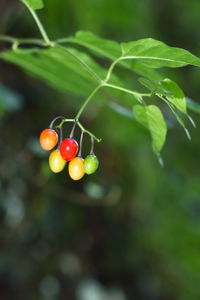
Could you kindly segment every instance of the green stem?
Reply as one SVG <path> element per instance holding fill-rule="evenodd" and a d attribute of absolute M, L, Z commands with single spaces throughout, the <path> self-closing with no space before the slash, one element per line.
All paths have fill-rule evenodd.
<path fill-rule="evenodd" d="M 121 59 L 121 57 L 117 59 L 113 62 L 108 70 L 105 80 L 105 82 L 108 82 L 111 76 L 113 70 L 115 66 Z"/>
<path fill-rule="evenodd" d="M 77 124 L 81 130 L 85 133 L 86 133 L 92 137 L 98 142 L 102 141 L 100 140 L 102 139 L 99 139 L 89 131 L 84 128 L 80 122 L 77 123 Z"/>
<path fill-rule="evenodd" d="M 88 97 L 83 104 L 77 114 L 75 118 L 76 119 L 78 120 L 80 117 L 80 116 L 85 108 L 88 104 L 92 98 L 103 85 L 102 83 L 98 85 Z"/>
<path fill-rule="evenodd" d="M 97 142 L 99 142 L 102 140 L 98 138 L 93 134 L 89 131 L 84 128 L 82 124 L 81 124 L 78 120 L 77 125 L 81 130 L 82 132 L 86 133 L 90 136 L 94 138 Z M 59 128 L 63 126 L 64 123 L 69 122 L 75 122 L 76 120 L 76 118 L 72 119 L 63 119 L 59 125 L 55 126 L 55 128 Z"/>
<path fill-rule="evenodd" d="M 24 3 L 26 5 L 34 19 L 36 23 L 43 38 L 46 44 L 46 45 L 50 45 L 51 47 L 52 43 L 49 38 L 41 22 L 36 13 L 28 4 Z"/>
<path fill-rule="evenodd" d="M 64 123 L 69 122 L 75 122 L 75 119 L 63 119 L 59 125 L 55 126 L 55 128 L 59 128 L 63 126 Z"/>
<path fill-rule="evenodd" d="M 3 36 L 5 35 L 0 35 L 0 41 L 13 43 L 17 40 L 16 39 L 10 36 L 5 36 L 7 35 Z"/>
<path fill-rule="evenodd" d="M 37 25 L 44 40 L 44 42 L 35 39 L 25 40 L 18 40 L 11 37 L 6 36 L 4 37 L 0 36 L 0 39 L 13 43 L 13 48 L 18 51 L 18 47 L 19 43 L 27 42 L 31 43 L 33 42 L 43 46 L 48 46 L 52 47 L 56 46 L 62 49 L 66 52 L 72 56 L 99 82 L 99 84 L 92 92 L 85 101 L 78 112 L 75 118 L 75 120 L 79 120 L 80 117 L 85 108 L 93 97 L 101 87 L 105 86 L 125 92 L 130 94 L 136 97 L 138 101 L 142 102 L 142 96 L 150 96 L 150 94 L 142 94 L 114 85 L 106 83 L 109 81 L 109 80 L 112 74 L 113 70 L 115 66 L 119 61 L 124 59 L 128 59 L 130 57 L 120 57 L 113 62 L 108 70 L 105 80 L 103 82 L 102 80 L 96 72 L 78 56 L 76 55 L 68 49 L 61 45 L 57 42 L 52 42 L 49 38 L 41 22 L 36 13 L 29 5 L 25 3 L 25 4 L 32 15 Z M 79 127 L 82 126 L 79 123 Z M 85 130 L 85 132 L 89 133 L 89 132 Z M 62 42 L 62 40 L 59 41 Z"/>
<path fill-rule="evenodd" d="M 137 97 L 149 97 L 152 95 L 149 93 L 141 93 L 137 92 L 124 88 L 114 85 L 106 83 L 104 83 L 104 86 L 119 90 L 120 90 L 133 95 Z"/>
<path fill-rule="evenodd" d="M 30 39 L 26 39 L 14 38 L 10 36 L 2 35 L 0 35 L 0 41 L 7 42 L 11 43 L 12 44 L 16 42 L 19 44 L 33 44 L 41 46 L 46 46 L 46 42 L 45 44 L 44 41 L 40 39 L 33 39 L 35 38 Z"/>

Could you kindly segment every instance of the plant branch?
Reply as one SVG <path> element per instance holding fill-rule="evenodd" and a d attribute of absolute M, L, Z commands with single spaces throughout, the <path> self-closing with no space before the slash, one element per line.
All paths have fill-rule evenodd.
<path fill-rule="evenodd" d="M 141 103 L 143 101 L 139 100 L 139 98 L 144 97 L 149 97 L 152 95 L 149 93 L 141 93 L 130 90 L 125 88 L 110 84 L 106 83 L 105 82 L 103 86 L 108 87 L 115 89 L 120 90 L 127 93 L 131 94 L 137 98 Z"/>
<path fill-rule="evenodd" d="M 78 112 L 75 118 L 76 122 L 80 117 L 82 113 L 95 94 L 96 94 L 99 89 L 104 86 L 123 91 L 136 97 L 139 102 L 143 103 L 143 101 L 142 97 L 145 96 L 152 96 L 149 94 L 142 94 L 125 88 L 107 83 L 109 80 L 112 74 L 113 70 L 115 66 L 120 60 L 126 59 L 129 57 L 120 57 L 114 61 L 113 62 L 108 70 L 105 80 L 103 81 L 95 71 L 86 63 L 78 56 L 68 49 L 60 44 L 58 44 L 64 41 L 62 39 L 56 41 L 58 42 L 52 42 L 49 38 L 42 24 L 35 11 L 27 4 L 25 4 L 29 10 L 33 17 L 37 25 L 44 40 L 44 41 L 39 40 L 35 39 L 28 39 L 30 40 L 20 39 L 22 40 L 17 39 L 7 36 L 4 37 L 0 36 L 0 40 L 1 40 L 13 43 L 13 49 L 17 51 L 18 49 L 18 45 L 21 43 L 35 43 L 38 45 L 43 46 L 58 47 L 66 52 L 72 56 L 91 74 L 99 84 L 92 92 L 85 101 Z M 70 38 L 67 40 L 70 41 Z M 27 50 L 30 51 L 32 50 Z M 80 123 L 79 126 L 80 128 Z"/>
<path fill-rule="evenodd" d="M 102 86 L 104 86 L 103 84 L 99 84 L 92 92 L 85 101 L 78 112 L 75 118 L 75 119 L 79 119 L 80 117 L 80 116 L 85 108 L 88 104 L 92 98 Z"/>
<path fill-rule="evenodd" d="M 86 133 L 91 137 L 92 137 L 98 142 L 99 142 L 102 140 L 98 138 L 93 134 L 89 131 L 85 129 L 81 123 L 74 118 L 75 119 L 63 119 L 59 125 L 55 126 L 56 129 L 62 127 L 64 123 L 69 122 L 73 122 L 73 123 L 77 121 L 77 125 L 81 130 L 82 132 Z"/>
<path fill-rule="evenodd" d="M 114 61 L 113 62 L 110 66 L 107 73 L 105 80 L 105 82 L 108 82 L 111 76 L 113 70 L 115 66 L 121 59 L 121 57 L 119 58 Z"/>
<path fill-rule="evenodd" d="M 51 46 L 52 44 L 52 43 L 49 38 L 41 22 L 36 13 L 29 5 L 24 2 L 24 3 L 30 12 L 34 19 L 42 36 L 46 44 L 47 45 Z"/>
<path fill-rule="evenodd" d="M 15 38 L 10 36 L 4 35 L 0 35 L 0 41 L 5 42 L 11 43 L 11 44 L 15 43 L 22 44 L 31 44 L 41 46 L 46 46 L 46 42 L 45 44 L 44 41 L 40 39 L 33 39 L 35 38 L 27 39 Z"/>

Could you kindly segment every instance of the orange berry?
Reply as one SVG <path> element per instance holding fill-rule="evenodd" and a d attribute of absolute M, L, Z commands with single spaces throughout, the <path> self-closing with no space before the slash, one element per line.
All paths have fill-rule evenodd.
<path fill-rule="evenodd" d="M 40 143 L 42 148 L 47 151 L 51 150 L 57 145 L 58 141 L 58 135 L 55 130 L 51 129 L 46 129 L 42 131 L 40 135 Z"/>

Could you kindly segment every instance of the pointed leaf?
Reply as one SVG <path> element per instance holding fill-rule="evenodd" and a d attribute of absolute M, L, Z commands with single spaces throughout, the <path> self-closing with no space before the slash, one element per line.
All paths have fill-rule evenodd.
<path fill-rule="evenodd" d="M 97 84 L 97 80 L 86 70 L 84 66 L 71 55 L 63 50 L 57 47 L 46 49 L 37 49 L 32 52 L 26 52 L 22 51 L 18 52 L 11 50 L 6 52 L 0 53 L 0 58 L 17 65 L 21 67 L 30 74 L 47 82 L 48 84 L 62 92 L 71 92 L 75 93 L 79 95 L 88 95 L 91 91 Z M 94 61 L 91 57 L 86 54 L 74 49 L 69 48 L 69 51 L 83 60 L 83 62 L 90 66 L 100 77 L 105 77 L 106 71 Z"/>
<path fill-rule="evenodd" d="M 186 99 L 184 94 L 180 87 L 175 82 L 170 79 L 167 78 L 163 80 L 159 81 L 154 81 L 144 78 L 139 78 L 139 82 L 150 90 L 153 94 L 162 95 L 177 108 L 182 112 L 182 113 L 187 114 L 187 112 Z"/>
<path fill-rule="evenodd" d="M 92 33 L 88 31 L 78 31 L 75 36 L 74 41 L 75 42 L 79 43 L 79 44 L 88 48 L 92 50 L 99 55 L 107 57 L 113 60 L 121 56 L 121 50 L 120 46 L 117 42 L 109 40 L 104 39 L 99 37 Z M 73 40 L 73 38 L 70 39 Z"/>
<path fill-rule="evenodd" d="M 160 94 L 166 96 L 173 95 L 172 92 L 165 90 L 161 85 L 161 81 L 153 81 L 146 78 L 139 78 L 138 81 L 144 86 L 152 92 L 152 94 Z"/>
<path fill-rule="evenodd" d="M 145 65 L 152 68 L 158 68 L 166 66 L 167 67 L 178 67 L 185 66 L 189 64 L 191 65 L 200 66 L 200 59 L 186 50 L 179 48 L 170 47 L 164 43 L 154 39 L 148 38 L 132 42 L 124 43 L 121 44 L 123 56 L 128 59 L 132 59 L 139 60 Z"/>
<path fill-rule="evenodd" d="M 170 102 L 176 106 L 179 110 L 185 114 L 187 114 L 187 112 L 186 101 L 185 96 L 181 88 L 173 81 L 167 78 L 163 80 L 160 83 L 164 90 L 171 92 L 172 95 L 168 95 L 167 98 Z"/>
<path fill-rule="evenodd" d="M 66 41 L 74 43 L 82 46 L 85 47 L 90 50 L 96 55 L 105 57 L 109 59 L 114 60 L 118 59 L 122 54 L 122 52 L 120 44 L 114 41 L 110 40 L 104 39 L 88 31 L 80 31 L 76 33 L 75 37 L 67 38 Z M 143 76 L 156 80 L 162 79 L 162 77 L 156 71 L 149 68 L 148 68 L 140 62 L 138 61 L 122 61 L 118 63 L 120 65 L 133 70 L 140 75 Z"/>
<path fill-rule="evenodd" d="M 33 76 L 42 80 L 58 91 L 76 94 L 82 96 L 88 96 L 98 83 L 98 79 L 95 77 L 93 72 L 101 79 L 105 78 L 107 71 L 96 62 L 87 54 L 72 48 L 66 48 L 70 53 L 66 52 L 65 50 L 58 47 L 52 47 L 54 48 L 42 49 L 36 49 L 22 50 L 22 49 L 15 51 L 12 50 L 0 53 L 0 58 L 6 61 L 14 64 L 20 67 Z M 96 96 L 99 100 L 108 99 L 106 98 L 119 100 L 132 105 L 133 101 L 133 96 L 117 90 L 112 89 L 106 90 L 104 89 L 101 94 L 99 92 Z M 124 83 L 119 78 L 113 74 L 111 77 L 110 82 L 115 85 L 123 87 Z M 91 72 L 89 72 L 85 64 L 93 71 Z"/>

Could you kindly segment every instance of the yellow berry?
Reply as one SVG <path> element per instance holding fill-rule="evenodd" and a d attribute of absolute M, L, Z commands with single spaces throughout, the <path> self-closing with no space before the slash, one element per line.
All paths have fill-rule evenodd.
<path fill-rule="evenodd" d="M 84 159 L 80 157 L 77 157 L 73 159 L 69 162 L 68 169 L 68 170 L 70 177 L 74 180 L 79 180 L 83 177 L 85 173 L 83 163 L 84 163 Z"/>
<path fill-rule="evenodd" d="M 51 153 L 49 157 L 49 164 L 50 168 L 54 173 L 58 173 L 62 171 L 64 168 L 66 164 L 66 162 L 62 157 L 60 153 L 60 150 L 57 149 L 52 152 Z"/>

